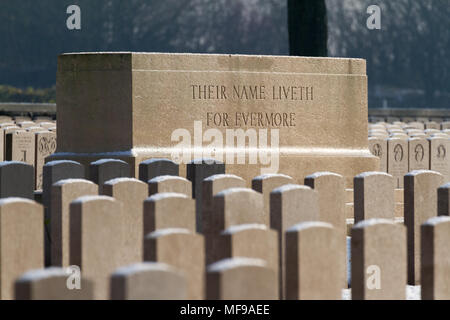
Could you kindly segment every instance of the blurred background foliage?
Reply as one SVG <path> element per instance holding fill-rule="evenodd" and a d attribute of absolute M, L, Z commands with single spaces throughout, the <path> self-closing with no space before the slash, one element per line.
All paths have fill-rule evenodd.
<path fill-rule="evenodd" d="M 0 91 L 0 101 L 10 101 L 14 99 L 36 101 L 53 101 L 57 55 L 64 52 L 97 51 L 137 51 L 259 54 L 289 55 L 288 16 L 288 0 L 76 0 L 0 0 L 0 84 L 21 88 L 17 89 L 3 86 Z M 450 107 L 450 0 L 380 0 L 376 2 L 381 8 L 381 30 L 370 30 L 366 28 L 367 6 L 374 4 L 372 0 L 325 0 L 328 26 L 328 55 L 334 57 L 357 57 L 366 59 L 369 78 L 369 107 Z M 71 3 L 81 6 L 82 29 L 78 32 L 66 29 L 66 9 Z M 27 87 L 52 89 L 41 90 Z"/>

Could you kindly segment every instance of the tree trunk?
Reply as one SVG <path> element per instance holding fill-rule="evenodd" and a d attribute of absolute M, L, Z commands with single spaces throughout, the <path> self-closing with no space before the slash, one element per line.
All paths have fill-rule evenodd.
<path fill-rule="evenodd" d="M 290 55 L 303 56 L 327 57 L 327 41 L 328 37 L 327 16 L 325 0 L 288 0 L 288 21 L 289 35 Z"/>

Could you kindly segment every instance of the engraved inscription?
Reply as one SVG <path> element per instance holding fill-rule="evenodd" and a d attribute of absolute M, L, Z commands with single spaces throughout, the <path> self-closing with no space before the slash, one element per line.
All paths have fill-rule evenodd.
<path fill-rule="evenodd" d="M 422 162 L 424 158 L 425 155 L 424 148 L 421 144 L 418 144 L 415 148 L 415 158 L 416 162 Z"/>
<path fill-rule="evenodd" d="M 445 146 L 441 144 L 441 145 L 438 146 L 437 151 L 437 158 L 441 160 L 444 160 L 446 157 L 446 150 Z"/>
<path fill-rule="evenodd" d="M 56 138 L 54 137 L 44 137 L 46 136 L 39 138 L 38 148 L 38 152 L 43 156 L 47 156 L 53 153 L 56 149 Z"/>
<path fill-rule="evenodd" d="M 42 189 L 43 178 L 42 173 L 42 167 L 44 164 L 46 157 L 52 154 L 56 151 L 56 143 L 57 143 L 55 134 L 50 136 L 45 134 L 39 136 L 37 142 L 37 150 L 36 173 L 36 189 L 38 190 Z"/>
<path fill-rule="evenodd" d="M 263 128 L 270 127 L 295 127 L 296 113 L 277 113 L 255 112 L 237 112 L 232 114 L 228 113 L 223 113 L 206 112 L 206 124 L 209 128 L 210 126 L 221 127 L 259 127 Z"/>
<path fill-rule="evenodd" d="M 383 154 L 381 145 L 379 144 L 374 144 L 372 150 L 372 154 L 379 157 L 382 157 Z"/>
<path fill-rule="evenodd" d="M 26 150 L 21 150 L 22 154 L 20 161 L 23 162 L 25 162 L 26 164 L 27 159 L 26 154 L 27 154 Z"/>
<path fill-rule="evenodd" d="M 212 84 L 190 84 L 190 89 L 192 100 L 271 100 L 302 101 L 314 101 L 314 86 L 275 85 L 267 88 L 265 85 L 234 85 L 230 87 L 229 86 Z"/>
<path fill-rule="evenodd" d="M 404 153 L 403 150 L 402 146 L 399 144 L 397 144 L 394 148 L 394 160 L 397 162 L 399 162 L 403 160 Z"/>

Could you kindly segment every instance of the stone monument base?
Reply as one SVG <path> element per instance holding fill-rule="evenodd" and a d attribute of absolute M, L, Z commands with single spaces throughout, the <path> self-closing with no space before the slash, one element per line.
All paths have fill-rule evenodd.
<path fill-rule="evenodd" d="M 225 163 L 227 172 L 242 176 L 249 184 L 253 177 L 267 173 L 282 173 L 290 175 L 301 185 L 305 176 L 318 171 L 330 171 L 346 176 L 347 188 L 352 186 L 353 177 L 361 172 L 379 170 L 379 160 L 370 154 L 368 147 L 368 118 L 366 62 L 360 59 L 321 58 L 273 56 L 180 54 L 118 52 L 120 53 L 84 53 L 64 54 L 58 57 L 57 90 L 57 153 L 46 160 L 67 159 L 78 161 L 87 166 L 90 162 L 103 158 L 119 158 L 130 163 L 133 174 L 138 177 L 138 163 L 149 158 L 166 158 L 181 163 L 180 174 L 185 175 L 185 164 L 196 158 L 214 158 Z"/>

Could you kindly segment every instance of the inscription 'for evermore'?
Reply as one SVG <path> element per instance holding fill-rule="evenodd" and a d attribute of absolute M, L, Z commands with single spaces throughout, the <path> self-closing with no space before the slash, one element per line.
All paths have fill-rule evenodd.
<path fill-rule="evenodd" d="M 277 100 L 306 101 L 314 101 L 314 87 L 310 86 L 287 86 L 281 85 L 268 88 L 264 85 L 234 85 L 230 87 L 223 85 L 203 84 L 191 85 L 192 99 L 197 100 Z"/>
<path fill-rule="evenodd" d="M 206 117 L 207 126 L 237 127 L 295 127 L 295 113 L 277 113 L 255 112 L 236 112 L 236 114 L 207 112 Z"/>

